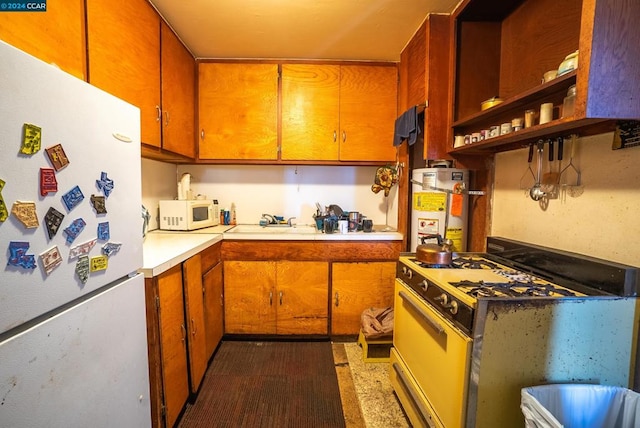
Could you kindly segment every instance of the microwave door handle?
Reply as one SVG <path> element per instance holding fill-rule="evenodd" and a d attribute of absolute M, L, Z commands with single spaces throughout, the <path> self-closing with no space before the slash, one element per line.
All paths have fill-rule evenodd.
<path fill-rule="evenodd" d="M 413 308 L 424 320 L 428 324 L 439 334 L 446 334 L 444 327 L 443 327 L 427 313 L 423 309 L 416 305 L 404 291 L 399 291 L 399 295 L 403 298 L 404 302 Z"/>

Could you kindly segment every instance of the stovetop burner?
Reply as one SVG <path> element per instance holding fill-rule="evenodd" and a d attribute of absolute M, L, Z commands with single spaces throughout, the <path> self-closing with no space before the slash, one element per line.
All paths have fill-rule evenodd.
<path fill-rule="evenodd" d="M 449 284 L 474 297 L 524 297 L 528 296 L 541 297 L 576 296 L 577 294 L 572 291 L 565 288 L 546 283 L 536 283 L 532 281 L 524 281 L 516 280 L 505 282 L 492 282 L 463 280 L 449 282 Z"/>
<path fill-rule="evenodd" d="M 473 257 L 460 257 L 462 256 L 453 258 L 451 264 L 431 264 L 420 261 L 415 258 L 411 259 L 414 263 L 423 268 L 436 269 L 499 269 L 498 265 L 487 260 Z"/>

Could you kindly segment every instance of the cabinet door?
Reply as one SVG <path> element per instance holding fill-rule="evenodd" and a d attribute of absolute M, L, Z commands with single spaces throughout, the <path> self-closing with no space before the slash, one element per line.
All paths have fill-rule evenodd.
<path fill-rule="evenodd" d="M 282 261 L 277 263 L 276 270 L 277 288 L 277 334 L 284 335 L 327 334 L 328 326 L 328 262 L 304 262 Z"/>
<path fill-rule="evenodd" d="M 397 67 L 384 66 L 347 65 L 341 66 L 340 105 L 340 161 L 394 161 L 396 157 L 396 149 L 393 145 L 394 126 L 397 115 Z"/>
<path fill-rule="evenodd" d="M 87 38 L 89 66 L 89 82 L 94 85 L 140 108 L 141 112 L 141 141 L 152 146 L 161 147 L 160 128 L 160 17 L 146 0 L 119 1 L 116 6 L 112 0 L 88 0 L 87 5 Z"/>
<path fill-rule="evenodd" d="M 363 262 L 339 263 L 333 262 L 332 267 L 332 288 L 331 335 L 351 335 L 358 334 L 361 326 L 361 315 L 364 310 L 371 307 L 383 308 L 393 306 L 394 283 L 396 268 L 396 262 Z"/>
<path fill-rule="evenodd" d="M 183 263 L 184 285 L 185 298 L 189 356 L 189 363 L 191 383 L 191 392 L 196 393 L 206 370 L 208 359 L 206 352 L 206 338 L 204 312 L 204 298 L 202 278 L 201 259 L 199 254 L 188 259 Z"/>
<path fill-rule="evenodd" d="M 166 422 L 166 426 L 173 426 L 185 403 L 189 394 L 187 359 L 185 318 L 184 309 L 182 271 L 180 265 L 158 276 L 159 321 L 160 327 L 160 339 L 162 370 L 162 380 L 164 395 L 164 402 Z"/>
<path fill-rule="evenodd" d="M 86 81 L 86 64 L 84 4 L 84 0 L 48 1 L 46 12 L 8 12 L 0 13 L 0 39 L 48 63 L 54 63 L 63 70 L 81 79 Z"/>
<path fill-rule="evenodd" d="M 206 354 L 208 360 L 215 350 L 222 338 L 223 332 L 223 312 L 224 308 L 223 301 L 223 274 L 222 263 L 219 263 L 203 275 L 204 298 L 205 310 Z"/>
<path fill-rule="evenodd" d="M 162 110 L 163 114 L 162 121 L 162 148 L 169 151 L 193 158 L 195 157 L 195 75 L 196 71 L 194 58 L 168 26 L 162 20 L 161 27 L 161 50 Z"/>
<path fill-rule="evenodd" d="M 340 65 L 283 64 L 282 69 L 282 105 L 281 122 L 282 126 L 281 149 L 281 160 L 338 160 L 339 150 L 339 143 L 337 138 L 339 129 L 339 107 Z"/>
<path fill-rule="evenodd" d="M 275 160 L 278 156 L 277 131 L 278 65 L 274 64 L 199 63 L 199 127 L 200 131 L 199 150 L 199 159 Z"/>
<path fill-rule="evenodd" d="M 225 332 L 231 334 L 242 334 L 246 333 L 261 334 L 276 334 L 276 297 L 275 293 L 276 275 L 275 262 L 251 261 L 224 261 L 224 298 Z"/>

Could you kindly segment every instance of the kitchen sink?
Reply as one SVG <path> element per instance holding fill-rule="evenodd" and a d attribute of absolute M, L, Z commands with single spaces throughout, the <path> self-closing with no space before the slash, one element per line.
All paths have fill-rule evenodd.
<path fill-rule="evenodd" d="M 316 227 L 309 225 L 298 225 L 294 226 L 282 225 L 278 225 L 262 226 L 254 224 L 244 224 L 233 227 L 224 233 L 237 234 L 314 234 L 318 233 Z"/>

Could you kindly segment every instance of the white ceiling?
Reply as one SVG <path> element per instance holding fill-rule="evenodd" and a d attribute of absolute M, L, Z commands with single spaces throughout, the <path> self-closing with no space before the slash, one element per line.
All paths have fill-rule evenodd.
<path fill-rule="evenodd" d="M 450 13 L 460 0 L 150 0 L 187 46 L 197 58 L 253 58 L 398 61 L 402 50 L 429 13 Z"/>

